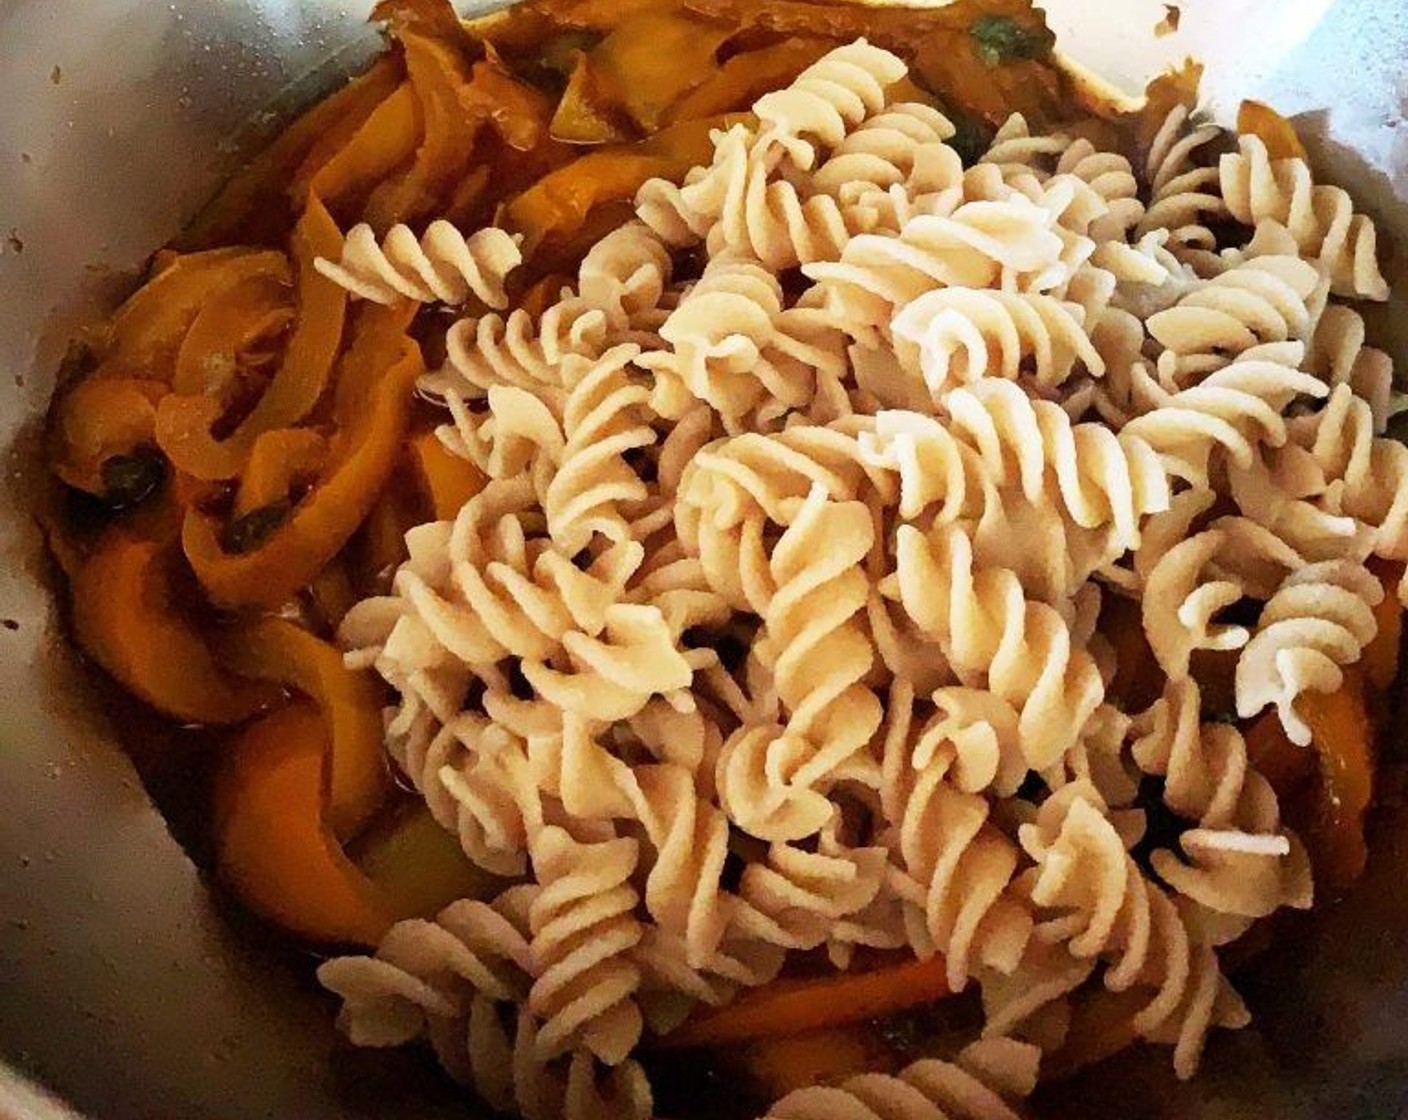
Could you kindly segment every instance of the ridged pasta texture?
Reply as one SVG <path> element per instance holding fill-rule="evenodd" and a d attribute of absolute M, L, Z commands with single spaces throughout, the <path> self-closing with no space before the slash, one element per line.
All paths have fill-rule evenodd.
<path fill-rule="evenodd" d="M 1191 1075 L 1210 1031 L 1248 1021 L 1219 956 L 1259 918 L 1312 901 L 1309 861 L 1236 719 L 1278 720 L 1296 745 L 1311 738 L 1299 698 L 1340 688 L 1376 636 L 1380 560 L 1408 561 L 1408 451 L 1382 434 L 1395 406 L 1391 365 L 1346 300 L 1384 297 L 1371 223 L 1305 167 L 1173 111 L 1138 158 L 1099 149 L 1081 129 L 1040 134 L 1018 116 L 966 167 L 948 119 L 918 98 L 898 57 L 860 41 L 828 54 L 715 138 L 709 165 L 641 188 L 634 219 L 603 237 L 547 307 L 512 307 L 502 284 L 519 251 L 502 230 L 354 231 L 329 275 L 363 298 L 483 303 L 448 328 L 443 363 L 421 386 L 446 412 L 438 437 L 477 482 L 455 515 L 414 527 L 384 594 L 355 605 L 340 630 L 350 665 L 375 669 L 395 692 L 385 720 L 389 755 L 473 863 L 506 881 L 503 893 L 395 926 L 375 955 L 322 966 L 353 1041 L 382 1046 L 427 1037 L 446 1066 L 494 1105 L 534 1120 L 648 1120 L 653 1105 L 636 1048 L 818 953 L 847 968 L 859 949 L 942 960 L 950 989 L 981 988 L 986 1036 L 956 1057 L 802 1089 L 772 1106 L 770 1120 L 1006 1120 L 1035 1081 L 1038 1060 L 1090 1016 L 1129 1036 L 1171 1045 L 1177 1074 Z"/>

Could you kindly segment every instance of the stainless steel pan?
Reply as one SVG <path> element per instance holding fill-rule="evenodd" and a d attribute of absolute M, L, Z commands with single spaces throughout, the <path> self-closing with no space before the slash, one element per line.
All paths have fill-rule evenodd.
<path fill-rule="evenodd" d="M 140 1120 L 473 1115 L 417 1056 L 342 1052 L 305 966 L 230 925 L 148 801 L 83 673 L 55 634 L 51 592 L 23 503 L 34 434 L 68 330 L 118 297 L 145 256 L 175 231 L 238 158 L 238 141 L 319 92 L 376 46 L 356 0 L 0 0 L 0 444 L 8 447 L 0 514 L 0 834 L 0 1060 L 0 1117 L 59 1115 L 24 1079 L 49 1086 L 87 1116 Z M 1408 819 L 1383 821 L 1369 879 L 1343 904 L 1317 916 L 1244 984 L 1259 1019 L 1253 1030 L 1214 1038 L 1203 1080 L 1177 1088 L 1159 1056 L 1122 1058 L 1116 1069 L 1052 1097 L 1051 1114 L 1167 1117 L 1390 1118 L 1408 1115 Z M 1241 95 L 1262 96 L 1295 115 L 1320 155 L 1408 247 L 1408 23 L 1400 0 L 1184 0 L 1179 34 L 1153 38 L 1164 5 L 1146 0 L 1047 0 L 1064 49 L 1132 89 L 1163 64 L 1190 51 L 1208 61 L 1212 106 L 1225 117 Z M 1408 363 L 1408 319 L 1402 303 L 1381 322 Z M 1403 250 L 1391 271 L 1403 281 Z"/>

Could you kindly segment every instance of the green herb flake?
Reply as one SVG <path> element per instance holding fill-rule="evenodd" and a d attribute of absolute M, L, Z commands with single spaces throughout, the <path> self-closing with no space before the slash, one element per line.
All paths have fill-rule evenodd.
<path fill-rule="evenodd" d="M 161 487 L 166 475 L 165 459 L 153 449 L 142 448 L 130 454 L 112 456 L 103 462 L 101 470 L 103 486 L 102 502 L 112 511 L 119 512 L 141 504 Z"/>
<path fill-rule="evenodd" d="M 988 14 L 980 17 L 970 26 L 969 32 L 974 41 L 976 54 L 987 66 L 994 67 L 1006 62 L 1021 59 L 1035 59 L 1045 57 L 1053 46 L 1054 36 L 1044 27 L 1028 30 L 1009 17 Z"/>

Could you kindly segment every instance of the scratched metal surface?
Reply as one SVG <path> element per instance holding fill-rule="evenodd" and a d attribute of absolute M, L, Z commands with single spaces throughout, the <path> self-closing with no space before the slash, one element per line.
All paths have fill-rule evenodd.
<path fill-rule="evenodd" d="M 21 624 L 0 636 L 0 1061 L 59 1093 L 86 1115 L 123 1120 L 452 1116 L 471 1115 L 415 1058 L 338 1053 L 327 1005 L 297 968 L 233 933 L 115 748 L 110 723 L 74 688 L 75 666 L 53 637 L 50 595 L 40 580 L 36 538 L 20 504 L 33 424 L 52 388 L 51 371 L 71 325 L 114 301 L 148 252 L 173 234 L 237 159 L 233 140 L 314 96 L 375 46 L 357 0 L 0 0 L 0 409 L 0 445 L 7 449 L 0 508 L 0 614 Z M 1401 883 L 1408 863 L 1408 830 L 1388 828 L 1361 890 L 1314 920 L 1286 954 L 1249 983 L 1257 1027 L 1213 1041 L 1204 1079 L 1176 1087 L 1161 1056 L 1121 1060 L 1116 1074 L 1046 1095 L 1042 1115 L 1370 1120 L 1408 1116 L 1408 912 Z M 1408 26 L 1399 0 L 1185 0 L 1178 35 L 1153 38 L 1164 5 L 1148 0 L 1045 0 L 1064 50 L 1130 89 L 1166 63 L 1191 52 L 1208 62 L 1210 106 L 1225 116 L 1241 96 L 1263 96 L 1294 115 L 1341 182 L 1361 192 L 1385 226 L 1408 238 Z M 0 1116 L 56 1118 L 58 1108 L 0 1068 Z M 1408 360 L 1408 317 L 1400 306 L 1379 324 Z"/>

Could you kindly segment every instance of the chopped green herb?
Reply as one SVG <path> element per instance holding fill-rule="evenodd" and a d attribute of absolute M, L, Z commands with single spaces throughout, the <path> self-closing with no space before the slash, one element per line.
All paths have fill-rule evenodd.
<path fill-rule="evenodd" d="M 162 484 L 166 475 L 165 459 L 153 448 L 139 448 L 131 454 L 112 456 L 102 464 L 103 495 L 102 502 L 110 511 L 119 512 L 140 504 L 156 492 Z"/>
<path fill-rule="evenodd" d="M 1045 57 L 1054 45 L 1054 35 L 1044 27 L 1027 30 L 1010 17 L 989 14 L 978 18 L 970 27 L 970 34 L 975 42 L 975 50 L 979 58 L 989 66 L 996 66 L 1004 62 L 1019 59 L 1033 59 Z"/>
<path fill-rule="evenodd" d="M 229 551 L 238 554 L 252 551 L 261 545 L 268 536 L 284 522 L 291 510 L 287 501 L 278 501 L 254 510 L 235 520 L 227 529 L 225 545 Z"/>

